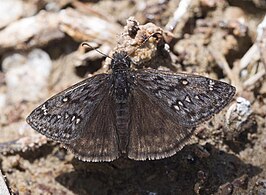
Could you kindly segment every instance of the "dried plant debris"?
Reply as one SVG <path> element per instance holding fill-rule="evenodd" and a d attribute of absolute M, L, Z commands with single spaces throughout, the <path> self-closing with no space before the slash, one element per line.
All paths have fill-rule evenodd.
<path fill-rule="evenodd" d="M 23 137 L 17 140 L 15 140 L 8 142 L 0 143 L 0 153 L 5 155 L 8 154 L 16 153 L 21 152 L 25 152 L 29 150 L 33 151 L 33 150 L 38 148 L 47 143 L 47 139 L 45 136 L 39 135 L 30 135 L 32 136 L 24 137 Z"/>
<path fill-rule="evenodd" d="M 264 9 L 266 8 L 266 2 L 263 0 L 252 0 L 252 1 L 255 5 L 256 7 Z"/>
<path fill-rule="evenodd" d="M 246 189 L 247 187 L 248 179 L 248 175 L 244 174 L 246 175 L 241 176 L 241 177 L 236 179 L 232 182 L 228 182 L 224 184 L 219 187 L 218 194 L 222 195 L 233 194 L 235 193 L 236 194 L 240 193 L 241 195 L 241 190 L 238 189 L 241 188 Z"/>
<path fill-rule="evenodd" d="M 97 43 L 100 44 L 105 43 L 112 44 L 116 43 L 114 41 L 116 38 L 117 33 L 121 30 L 120 26 L 109 22 L 109 21 L 102 19 L 99 17 L 91 15 L 86 15 L 79 12 L 73 9 L 69 8 L 68 9 L 62 10 L 59 15 L 60 21 L 60 29 L 64 32 L 66 33 L 74 39 L 78 41 L 92 41 Z"/>
<path fill-rule="evenodd" d="M 172 67 L 171 60 L 170 56 L 168 52 L 169 46 L 166 42 L 166 38 L 169 41 L 171 34 L 152 23 L 148 23 L 144 25 L 140 25 L 136 19 L 132 17 L 127 20 L 127 24 L 124 28 L 124 30 L 120 36 L 119 35 L 117 46 L 113 49 L 112 53 L 124 51 L 129 54 L 131 58 L 134 63 L 133 66 L 140 68 L 143 66 L 150 67 L 158 69 L 158 67 L 162 66 L 167 67 Z"/>
<path fill-rule="evenodd" d="M 0 51 L 11 49 L 27 49 L 36 46 L 42 46 L 46 44 L 50 41 L 55 39 L 59 39 L 63 38 L 64 34 L 63 32 L 59 30 L 59 19 L 58 14 L 54 13 L 49 13 L 45 11 L 40 11 L 37 15 L 19 20 L 12 23 L 0 32 Z"/>
<path fill-rule="evenodd" d="M 58 13 L 52 13 L 44 11 L 39 12 L 37 15 L 19 20 L 12 23 L 0 32 L 0 50 L 12 49 L 28 49 L 32 47 L 41 46 L 47 45 L 50 41 L 61 39 L 65 37 L 65 33 L 72 37 L 74 39 L 78 41 L 94 41 L 97 43 L 101 43 L 106 42 L 110 44 L 115 40 L 116 33 L 120 31 L 120 27 L 105 20 L 95 16 L 87 16 L 72 9 L 70 8 L 62 10 Z"/>
<path fill-rule="evenodd" d="M 264 65 L 265 69 L 264 71 L 266 71 L 266 51 L 265 53 L 266 47 L 266 16 L 265 16 L 262 22 L 258 25 L 257 31 L 258 35 L 257 38 L 257 42 L 258 48 L 259 46 L 261 60 Z"/>
<path fill-rule="evenodd" d="M 38 0 L 27 1 L 23 0 L 0 1 L 0 54 L 1 58 L 0 73 L 0 165 L 4 181 L 3 185 L 13 194 L 266 194 L 266 184 L 266 101 L 265 8 L 265 1 L 261 0 L 231 1 L 217 0 L 198 0 L 162 1 L 152 0 L 128 1 Z M 192 136 L 189 144 L 171 157 L 161 160 L 137 162 L 123 158 L 107 163 L 94 163 L 78 161 L 72 153 L 35 132 L 25 121 L 26 116 L 49 97 L 86 78 L 101 74 L 111 73 L 110 68 L 111 60 L 89 47 L 80 46 L 83 41 L 88 42 L 91 46 L 112 57 L 116 51 L 129 53 L 133 70 L 153 69 L 157 71 L 186 72 L 201 75 L 231 84 L 236 87 L 236 94 L 231 104 L 212 119 L 197 127 L 196 136 Z M 151 116 L 156 112 L 144 113 L 143 118 Z M 99 118 L 103 118 L 103 114 L 99 114 Z"/>

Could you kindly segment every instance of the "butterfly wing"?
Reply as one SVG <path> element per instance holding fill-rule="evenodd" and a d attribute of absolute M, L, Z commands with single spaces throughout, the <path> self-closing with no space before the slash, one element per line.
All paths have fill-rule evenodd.
<path fill-rule="evenodd" d="M 213 80 L 205 77 L 186 74 L 176 74 L 153 70 L 139 70 L 131 73 L 134 79 L 130 107 L 131 118 L 129 127 L 130 137 L 128 148 L 128 157 L 137 160 L 158 159 L 170 156 L 174 154 L 183 147 L 190 138 L 194 131 L 197 124 L 208 119 L 230 102 L 235 92 L 235 88 L 230 85 L 223 82 Z"/>
<path fill-rule="evenodd" d="M 100 74 L 85 80 L 57 94 L 35 109 L 26 119 L 32 128 L 51 139 L 62 143 L 72 150 L 75 154 L 81 158 L 84 154 L 84 159 L 93 160 L 97 160 L 96 156 L 100 154 L 99 160 L 110 160 L 116 158 L 118 154 L 117 145 L 117 141 L 115 131 L 115 120 L 111 106 L 109 93 L 110 85 L 110 75 L 106 74 Z"/>
<path fill-rule="evenodd" d="M 30 124 L 32 128 L 48 137 L 57 141 L 67 141 L 75 138 L 79 136 L 85 127 L 87 119 L 91 117 L 94 111 L 96 106 L 98 105 L 105 95 L 108 82 L 104 81 L 108 78 L 108 75 L 101 74 L 94 77 L 89 78 L 67 89 L 52 97 L 38 107 L 27 117 L 26 121 Z"/>
<path fill-rule="evenodd" d="M 175 118 L 169 115 L 169 114 L 158 102 L 153 100 L 147 93 L 143 91 L 138 88 L 135 88 L 132 93 L 132 96 L 130 104 L 130 109 L 131 115 L 129 127 L 130 137 L 128 147 L 128 157 L 135 160 L 158 159 L 167 157 L 171 156 L 181 149 L 184 145 L 189 139 L 193 133 L 195 129 L 194 127 L 187 127 L 181 126 Z"/>
<path fill-rule="evenodd" d="M 115 117 L 115 111 L 113 99 L 111 95 L 106 95 L 101 102 L 99 107 L 98 105 L 93 114 L 87 122 L 85 131 L 76 139 L 69 142 L 65 144 L 66 148 L 70 149 L 80 160 L 93 162 L 106 161 L 111 161 L 119 157 L 120 153 L 118 147 L 118 140 L 115 123 L 116 118 Z"/>
<path fill-rule="evenodd" d="M 135 72 L 136 83 L 149 97 L 153 98 L 153 102 L 157 102 L 158 106 L 163 109 L 178 121 L 178 124 L 185 126 L 195 126 L 200 123 L 207 120 L 212 116 L 222 110 L 232 99 L 235 93 L 235 87 L 223 82 L 211 79 L 201 76 L 180 73 L 180 74 L 173 73 L 154 70 L 144 70 Z"/>

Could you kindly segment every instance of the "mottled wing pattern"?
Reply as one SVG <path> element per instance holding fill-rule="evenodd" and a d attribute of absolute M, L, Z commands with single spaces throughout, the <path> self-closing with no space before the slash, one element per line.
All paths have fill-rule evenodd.
<path fill-rule="evenodd" d="M 32 128 L 44 135 L 48 137 L 57 141 L 66 142 L 81 136 L 88 125 L 88 121 L 95 113 L 96 108 L 109 91 L 110 85 L 108 81 L 110 75 L 106 74 L 101 74 L 96 76 L 89 78 L 65 90 L 54 96 L 38 107 L 28 116 L 26 120 L 30 124 Z M 91 129 L 91 131 L 97 131 L 97 129 Z"/>
<path fill-rule="evenodd" d="M 180 126 L 185 126 L 189 127 L 194 126 L 202 122 L 207 120 L 212 116 L 217 113 L 225 107 L 235 94 L 235 88 L 228 84 L 220 81 L 214 80 L 201 76 L 187 74 L 166 72 L 154 70 L 139 70 L 134 73 L 136 80 L 136 87 L 142 89 L 162 109 L 168 114 L 165 115 L 172 116 Z"/>
<path fill-rule="evenodd" d="M 106 95 L 103 99 L 100 104 L 94 111 L 92 115 L 86 123 L 85 128 L 81 135 L 78 138 L 67 143 L 65 146 L 73 152 L 80 160 L 93 162 L 104 161 L 111 161 L 119 157 L 120 153 L 118 147 L 118 140 L 115 122 L 116 124 L 115 111 L 115 104 L 113 99 L 111 95 Z"/>
<path fill-rule="evenodd" d="M 132 95 L 130 101 L 130 111 L 131 115 L 129 127 L 130 136 L 128 148 L 128 157 L 135 160 L 160 159 L 166 157 L 171 156 L 181 149 L 189 139 L 193 133 L 195 129 L 194 127 L 185 127 L 179 124 L 177 120 L 172 116 L 168 113 L 166 109 L 162 108 L 160 104 L 152 98 L 148 94 L 137 87 L 132 91 Z"/>

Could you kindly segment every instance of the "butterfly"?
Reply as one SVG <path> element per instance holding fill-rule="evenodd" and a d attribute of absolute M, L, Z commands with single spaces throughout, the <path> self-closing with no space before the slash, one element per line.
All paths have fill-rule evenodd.
<path fill-rule="evenodd" d="M 120 157 L 124 157 L 136 160 L 149 160 L 165 158 L 173 155 L 187 143 L 195 131 L 197 125 L 209 119 L 215 114 L 222 110 L 232 99 L 235 93 L 235 87 L 223 82 L 198 75 L 182 73 L 174 73 L 149 69 L 145 70 L 135 70 L 131 68 L 132 62 L 126 52 L 117 52 L 113 54 L 110 66 L 112 72 L 109 74 L 99 74 L 86 79 L 59 93 L 49 99 L 37 108 L 28 116 L 26 120 L 33 129 L 53 140 L 58 141 L 75 154 L 80 160 L 93 162 L 104 161 L 112 161 Z"/>

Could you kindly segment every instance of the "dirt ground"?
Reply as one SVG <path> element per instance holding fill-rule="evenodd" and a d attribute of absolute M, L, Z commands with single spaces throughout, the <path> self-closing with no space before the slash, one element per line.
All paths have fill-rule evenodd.
<path fill-rule="evenodd" d="M 145 194 L 153 195 L 160 194 L 257 194 L 262 195 L 266 194 L 266 21 L 262 22 L 266 12 L 266 3 L 262 0 L 199 0 L 173 1 L 169 0 L 159 1 L 154 0 L 144 1 L 110 1 L 60 0 L 56 1 L 44 0 L 27 1 L 12 0 L 12 13 L 7 1 L 0 6 L 4 9 L 0 25 L 0 54 L 1 58 L 0 79 L 0 169 L 11 194 Z M 119 159 L 112 162 L 100 162 L 96 163 L 80 161 L 58 143 L 50 140 L 31 129 L 24 119 L 31 111 L 51 96 L 87 77 L 108 71 L 110 60 L 94 50 L 80 45 L 84 40 L 107 55 L 120 50 L 133 51 L 139 41 L 154 31 L 162 36 L 148 43 L 131 56 L 136 64 L 134 68 L 151 68 L 176 72 L 195 73 L 226 82 L 236 87 L 237 91 L 233 100 L 225 109 L 208 121 L 197 127 L 197 132 L 186 146 L 172 157 L 150 161 L 136 161 L 128 159 Z M 128 32 L 134 32 L 135 26 L 143 29 L 143 36 L 132 39 L 124 34 Z M 154 25 L 147 25 L 150 21 Z"/>

